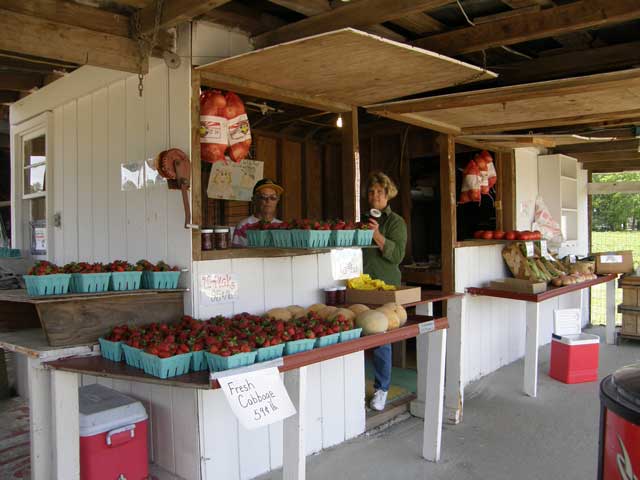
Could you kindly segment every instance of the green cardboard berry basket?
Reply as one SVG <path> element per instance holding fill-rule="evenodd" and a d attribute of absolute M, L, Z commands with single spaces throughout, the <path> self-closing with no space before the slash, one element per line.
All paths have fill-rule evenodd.
<path fill-rule="evenodd" d="M 360 229 L 356 231 L 354 239 L 354 245 L 361 246 L 370 246 L 373 238 L 373 230 L 364 230 Z"/>
<path fill-rule="evenodd" d="M 126 291 L 135 290 L 140 288 L 141 277 L 143 272 L 141 271 L 127 271 L 125 272 L 112 272 L 109 284 L 109 290 L 114 291 Z"/>
<path fill-rule="evenodd" d="M 353 245 L 356 232 L 356 230 L 332 230 L 329 242 L 330 246 L 340 246 L 344 247 Z"/>
<path fill-rule="evenodd" d="M 122 349 L 124 356 L 126 364 L 133 367 L 141 369 L 143 368 L 141 356 L 143 350 L 128 345 L 125 343 L 122 344 Z"/>
<path fill-rule="evenodd" d="M 155 355 L 152 355 L 145 352 L 141 352 L 141 358 L 144 372 L 147 374 L 164 379 L 188 373 L 191 363 L 192 352 L 185 353 L 166 358 L 161 358 Z"/>
<path fill-rule="evenodd" d="M 102 357 L 115 362 L 120 362 L 123 358 L 123 350 L 122 348 L 123 342 L 116 342 L 110 341 L 101 337 L 97 340 L 99 341 L 101 354 Z"/>
<path fill-rule="evenodd" d="M 191 352 L 192 354 L 191 361 L 191 365 L 190 369 L 195 372 L 207 370 L 208 367 L 204 349 L 199 351 L 195 351 Z"/>
<path fill-rule="evenodd" d="M 73 273 L 70 280 L 69 289 L 72 293 L 92 293 L 108 291 L 111 272 L 106 272 L 102 273 Z"/>
<path fill-rule="evenodd" d="M 355 329 L 348 330 L 346 331 L 340 332 L 340 336 L 339 341 L 341 343 L 353 340 L 354 340 L 361 337 L 362 328 L 357 328 Z"/>
<path fill-rule="evenodd" d="M 292 237 L 291 230 L 286 230 L 276 229 L 271 231 L 272 243 L 274 247 L 281 248 L 290 248 L 293 246 L 292 241 Z"/>
<path fill-rule="evenodd" d="M 320 348 L 335 344 L 339 342 L 340 336 L 340 332 L 316 338 L 316 342 L 315 343 L 314 348 Z"/>
<path fill-rule="evenodd" d="M 328 246 L 331 233 L 331 230 L 291 230 L 292 234 L 292 241 L 294 248 L 324 248 Z"/>
<path fill-rule="evenodd" d="M 142 273 L 141 284 L 141 288 L 146 289 L 174 289 L 178 287 L 178 283 L 181 272 L 179 271 L 145 271 Z"/>
<path fill-rule="evenodd" d="M 37 296 L 60 295 L 68 293 L 71 274 L 53 274 L 49 275 L 23 275 L 27 291 L 29 296 Z"/>
<path fill-rule="evenodd" d="M 271 231 L 267 230 L 258 230 L 248 229 L 246 232 L 247 236 L 248 246 L 251 247 L 270 247 L 273 245 Z"/>
<path fill-rule="evenodd" d="M 271 360 L 282 357 L 285 346 L 285 342 L 280 344 L 268 347 L 262 347 L 257 349 L 256 362 L 262 362 Z"/>
<path fill-rule="evenodd" d="M 242 367 L 254 364 L 256 359 L 257 354 L 256 350 L 251 352 L 241 353 L 229 356 L 223 356 L 206 352 L 205 353 L 210 371 L 215 372 Z"/>
<path fill-rule="evenodd" d="M 313 349 L 315 345 L 316 339 L 312 338 L 313 339 L 305 339 L 297 340 L 286 342 L 285 347 L 285 355 L 290 355 L 303 352 L 308 351 Z"/>

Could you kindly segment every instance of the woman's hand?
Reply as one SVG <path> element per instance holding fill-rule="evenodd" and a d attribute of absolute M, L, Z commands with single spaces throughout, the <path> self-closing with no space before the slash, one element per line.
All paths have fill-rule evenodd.
<path fill-rule="evenodd" d="M 373 240 L 380 250 L 383 250 L 385 242 L 385 237 L 380 233 L 379 228 L 379 224 L 373 217 L 369 217 L 369 225 L 370 229 L 374 232 L 373 236 Z"/>

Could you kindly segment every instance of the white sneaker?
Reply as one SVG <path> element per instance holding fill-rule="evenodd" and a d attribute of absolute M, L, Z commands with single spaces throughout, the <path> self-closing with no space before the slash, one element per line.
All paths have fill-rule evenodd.
<path fill-rule="evenodd" d="M 381 390 L 376 390 L 373 397 L 370 402 L 370 407 L 374 410 L 380 411 L 384 410 L 386 402 L 388 392 Z"/>

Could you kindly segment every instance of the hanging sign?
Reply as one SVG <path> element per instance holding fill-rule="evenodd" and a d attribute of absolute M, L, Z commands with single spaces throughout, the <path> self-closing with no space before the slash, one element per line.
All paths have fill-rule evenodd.
<path fill-rule="evenodd" d="M 200 290 L 204 297 L 208 298 L 209 302 L 214 304 L 221 303 L 227 303 L 235 301 L 238 297 L 239 286 L 235 274 L 205 274 L 200 276 Z"/>
<path fill-rule="evenodd" d="M 253 189 L 257 181 L 263 177 L 263 171 L 264 163 L 260 161 L 250 160 L 245 159 L 237 163 L 227 160 L 213 163 L 211 169 L 207 191 L 208 198 L 241 201 L 249 201 L 252 199 Z"/>
<path fill-rule="evenodd" d="M 363 272 L 363 263 L 362 250 L 358 248 L 351 248 L 347 249 L 331 249 L 331 256 L 332 276 L 334 280 L 344 280 L 357 277 Z"/>
<path fill-rule="evenodd" d="M 242 425 L 250 431 L 282 420 L 295 414 L 296 410 L 285 388 L 277 368 L 273 367 L 217 378 L 222 390 L 232 410 Z"/>

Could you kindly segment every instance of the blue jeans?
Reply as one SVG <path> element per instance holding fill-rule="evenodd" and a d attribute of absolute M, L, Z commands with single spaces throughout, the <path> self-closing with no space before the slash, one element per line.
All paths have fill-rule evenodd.
<path fill-rule="evenodd" d="M 374 350 L 374 362 L 373 360 L 375 374 L 374 389 L 378 390 L 388 391 L 391 383 L 392 357 L 392 351 L 391 344 L 387 344 L 379 347 Z"/>

